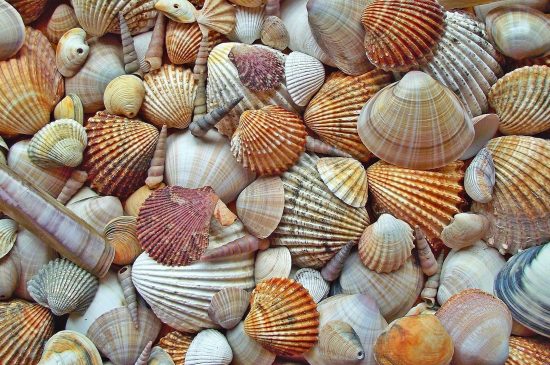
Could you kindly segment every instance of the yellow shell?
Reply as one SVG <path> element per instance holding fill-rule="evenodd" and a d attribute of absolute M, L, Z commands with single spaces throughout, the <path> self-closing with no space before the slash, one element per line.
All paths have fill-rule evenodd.
<path fill-rule="evenodd" d="M 48 340 L 45 345 L 44 351 L 40 360 L 40 364 L 73 365 L 103 365 L 100 354 L 91 340 L 82 334 L 74 331 L 65 330 L 57 333 Z"/>
<path fill-rule="evenodd" d="M 185 356 L 190 345 L 193 339 L 193 336 L 176 331 L 173 331 L 161 338 L 159 342 L 159 346 L 167 352 L 170 356 L 174 362 L 175 365 L 184 365 L 185 361 Z"/>
<path fill-rule="evenodd" d="M 72 119 L 76 121 L 82 125 L 84 120 L 84 115 L 83 106 L 81 101 L 77 94 L 67 94 L 56 106 L 54 110 L 54 116 L 55 120 L 62 119 Z"/>
<path fill-rule="evenodd" d="M 134 75 L 122 75 L 112 80 L 107 86 L 104 93 L 104 102 L 105 108 L 108 113 L 132 118 L 137 115 L 144 99 L 145 93 L 144 83 L 140 78 Z"/>
<path fill-rule="evenodd" d="M 523 337 L 511 336 L 509 342 L 509 356 L 504 365 L 546 365 L 550 356 L 550 344 L 547 339 L 540 337 Z"/>
<path fill-rule="evenodd" d="M 71 29 L 79 27 L 79 24 L 74 11 L 72 7 L 66 4 L 60 4 L 54 11 L 49 21 L 48 22 L 45 34 L 48 39 L 51 43 L 56 44 L 65 33 Z"/>
<path fill-rule="evenodd" d="M 327 186 L 340 200 L 353 207 L 362 207 L 366 205 L 368 194 L 367 176 L 365 170 L 360 162 L 352 158 L 333 157 L 335 158 L 322 158 L 318 160 L 316 166 L 322 180 Z"/>
<path fill-rule="evenodd" d="M 136 217 L 132 216 L 121 216 L 115 218 L 108 222 L 104 229 L 104 234 L 106 241 L 112 245 L 115 251 L 115 256 L 113 262 L 118 265 L 127 265 L 132 263 L 143 250 L 142 250 L 137 237 L 136 224 Z"/>

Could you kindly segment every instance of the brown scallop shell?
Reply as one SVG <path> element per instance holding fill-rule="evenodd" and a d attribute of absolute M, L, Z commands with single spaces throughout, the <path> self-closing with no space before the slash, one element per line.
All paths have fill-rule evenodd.
<path fill-rule="evenodd" d="M 550 343 L 548 340 L 541 337 L 525 337 L 511 336 L 509 342 L 509 355 L 505 365 L 547 365 L 550 358 Z"/>
<path fill-rule="evenodd" d="M 185 361 L 185 357 L 188 349 L 193 339 L 192 335 L 187 334 L 177 331 L 173 331 L 161 338 L 159 342 L 159 346 L 167 352 L 170 356 L 174 362 L 175 365 L 184 365 Z"/>
<path fill-rule="evenodd" d="M 169 20 L 167 26 L 165 43 L 166 49 L 170 62 L 176 65 L 185 64 L 190 64 L 195 62 L 197 56 L 202 35 L 198 23 L 179 23 Z M 210 49 L 225 40 L 225 37 L 221 34 L 215 31 L 210 31 L 208 36 Z"/>

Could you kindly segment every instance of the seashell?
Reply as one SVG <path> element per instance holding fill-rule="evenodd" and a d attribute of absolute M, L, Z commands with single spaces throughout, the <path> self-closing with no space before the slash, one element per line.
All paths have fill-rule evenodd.
<path fill-rule="evenodd" d="M 507 253 L 514 254 L 523 249 L 546 242 L 550 236 L 550 184 L 548 180 L 550 173 L 548 166 L 540 162 L 546 160 L 550 154 L 550 145 L 547 140 L 524 136 L 507 136 L 493 139 L 489 143 L 487 147 L 493 157 L 496 173 L 496 183 L 494 188 L 492 201 L 486 204 L 474 202 L 471 208 L 472 212 L 481 214 L 488 218 L 492 228 L 483 239 L 490 245 L 494 245 L 502 254 Z"/>
<path fill-rule="evenodd" d="M 259 344 L 247 335 L 244 328 L 244 322 L 240 322 L 237 326 L 231 329 L 226 332 L 226 338 L 233 351 L 233 357 L 232 364 L 237 365 L 246 365 L 250 364 L 261 365 L 272 365 L 276 357 L 276 355 L 265 349 Z"/>
<path fill-rule="evenodd" d="M 106 195 L 114 195 L 124 199 L 140 187 L 147 176 L 147 172 L 156 146 L 159 134 L 158 130 L 154 127 L 137 119 L 129 119 L 99 111 L 94 117 L 89 118 L 86 128 L 88 139 L 88 144 L 84 156 L 83 168 L 87 171 L 91 187 L 100 193 Z"/>
<path fill-rule="evenodd" d="M 252 44 L 255 40 L 260 39 L 265 16 L 263 7 L 253 7 L 235 6 L 235 16 L 236 22 L 235 27 L 229 35 L 229 39 L 246 44 Z"/>
<path fill-rule="evenodd" d="M 49 339 L 44 346 L 44 350 L 41 358 L 38 364 L 43 365 L 103 365 L 100 355 L 94 344 L 84 335 L 74 331 L 66 330 L 58 332 Z"/>
<path fill-rule="evenodd" d="M 200 42 L 202 39 L 202 35 L 198 23 L 179 23 L 170 20 L 167 25 L 166 32 L 165 44 L 168 57 L 171 63 L 176 65 L 185 64 L 189 64 L 195 62 L 199 48 Z M 224 40 L 224 36 L 217 32 L 211 31 L 208 38 L 209 42 L 209 48 L 212 48 Z"/>
<path fill-rule="evenodd" d="M 501 121 L 499 129 L 503 134 L 513 134 L 532 135 L 550 129 L 550 113 L 549 109 L 550 87 L 550 67 L 546 66 L 537 66 L 535 65 L 514 70 L 503 77 L 491 88 L 488 97 L 491 105 L 499 116 Z"/>
<path fill-rule="evenodd" d="M 515 320 L 513 318 L 512 331 L 512 335 L 518 336 L 527 337 L 535 336 L 537 334 L 535 332 L 524 326 Z"/>
<path fill-rule="evenodd" d="M 441 273 L 440 282 L 437 294 L 437 299 L 440 305 L 446 303 L 452 295 L 456 294 L 466 289 L 480 289 L 489 294 L 493 293 L 495 279 L 507 261 L 494 249 L 489 247 L 480 240 L 473 245 L 469 247 L 461 249 L 453 249 L 445 259 Z"/>
<path fill-rule="evenodd" d="M 41 268 L 39 272 L 27 283 L 28 290 L 33 299 L 40 304 L 51 309 L 52 313 L 58 316 L 73 312 L 84 312 L 90 305 L 97 291 L 98 285 L 97 278 L 68 260 L 57 258 Z"/>
<path fill-rule="evenodd" d="M 59 102 L 56 106 L 54 110 L 54 116 L 55 120 L 64 119 L 71 119 L 76 121 L 82 125 L 84 120 L 84 115 L 83 106 L 81 101 L 77 94 L 69 94 Z"/>
<path fill-rule="evenodd" d="M 142 72 L 146 72 L 150 71 L 150 67 L 148 63 L 145 62 L 145 56 L 149 47 L 150 42 L 152 38 L 153 30 L 148 32 L 143 33 L 133 36 L 134 46 L 138 59 L 140 65 L 140 69 Z"/>
<path fill-rule="evenodd" d="M 146 185 L 144 185 L 128 197 L 124 203 L 124 212 L 128 215 L 132 216 L 137 217 L 140 208 L 144 201 L 151 195 L 154 190 L 152 190 Z M 165 186 L 165 184 L 161 183 L 158 188 L 161 188 Z"/>
<path fill-rule="evenodd" d="M 266 0 L 265 5 L 266 15 L 280 17 L 280 0 Z"/>
<path fill-rule="evenodd" d="M 238 44 L 232 47 L 228 55 L 228 59 L 232 62 L 237 70 L 240 81 L 246 87 L 254 92 L 264 92 L 276 89 L 283 81 L 285 72 L 284 69 L 284 60 L 275 53 L 267 48 L 263 48 Z"/>
<path fill-rule="evenodd" d="M 505 6 L 494 9 L 488 13 L 485 20 L 487 32 L 490 39 L 503 54 L 514 59 L 519 60 L 525 58 L 540 56 L 550 51 L 550 23 L 545 14 L 535 9 L 525 6 L 517 5 L 515 6 Z"/>
<path fill-rule="evenodd" d="M 18 226 L 16 222 L 8 218 L 0 219 L 0 259 L 6 256 L 10 252 L 16 241 L 17 235 Z"/>
<path fill-rule="evenodd" d="M 61 38 L 65 33 L 74 28 L 78 28 L 79 26 L 78 20 L 74 11 L 72 7 L 66 4 L 61 4 L 56 7 L 49 20 L 45 31 L 45 35 L 52 44 L 58 43 Z"/>
<path fill-rule="evenodd" d="M 317 134 L 321 140 L 340 149 L 345 152 L 349 153 L 355 158 L 363 162 L 367 161 L 372 155 L 363 144 L 357 132 L 357 122 L 361 109 L 372 96 L 391 82 L 392 78 L 391 74 L 376 69 L 359 76 L 348 76 L 339 71 L 331 74 L 319 91 L 310 102 L 304 114 L 304 123 Z"/>
<path fill-rule="evenodd" d="M 368 58 L 373 65 L 387 71 L 407 71 L 426 63 L 433 57 L 432 49 L 436 46 L 444 30 L 444 22 L 445 14 L 440 4 L 434 0 L 412 1 L 414 0 L 398 1 L 377 0 L 367 5 L 361 17 L 361 21 L 365 29 L 365 35 L 364 44 Z"/>
<path fill-rule="evenodd" d="M 265 4 L 267 2 L 264 0 L 230 0 L 228 1 L 239 6 L 252 8 L 259 7 Z"/>
<path fill-rule="evenodd" d="M 282 356 L 293 356 L 302 354 L 314 346 L 318 338 L 319 315 L 316 304 L 307 290 L 300 284 L 291 279 L 283 278 L 272 278 L 259 283 L 252 293 L 251 301 L 251 309 L 244 322 L 244 328 L 246 333 L 268 350 Z"/>
<path fill-rule="evenodd" d="M 149 341 L 145 346 L 135 363 L 135 365 L 147 365 L 150 355 L 151 355 L 152 341 Z"/>
<path fill-rule="evenodd" d="M 444 253 L 441 253 L 437 259 L 437 269 L 436 273 L 428 277 L 420 296 L 428 308 L 434 308 L 436 301 L 437 293 L 440 283 L 440 277 L 443 263 Z"/>
<path fill-rule="evenodd" d="M 545 337 L 550 337 L 550 309 L 548 303 L 549 295 L 546 289 L 547 271 L 547 263 L 550 251 L 550 246 L 546 244 L 544 245 L 527 249 L 512 257 L 501 270 L 495 280 L 494 291 L 497 297 L 504 301 L 512 313 L 514 320 L 531 330 Z"/>
<path fill-rule="evenodd" d="M 29 24 L 33 22 L 40 17 L 44 10 L 47 4 L 47 0 L 38 0 L 34 1 L 24 0 L 8 0 L 7 2 L 13 6 L 17 10 L 21 16 L 25 24 Z"/>
<path fill-rule="evenodd" d="M 9 147 L 8 146 L 2 137 L 0 135 L 0 163 L 5 165 L 7 164 L 7 160 L 6 158 L 9 151 Z"/>
<path fill-rule="evenodd" d="M 329 293 L 330 286 L 321 275 L 319 271 L 312 269 L 304 268 L 297 271 L 294 276 L 294 280 L 299 283 L 305 288 L 306 288 L 312 297 L 316 304 L 318 303 L 327 297 Z"/>
<path fill-rule="evenodd" d="M 223 226 L 228 226 L 234 223 L 238 216 L 232 212 L 222 201 L 218 199 L 215 206 L 213 214 L 213 218 L 217 221 Z"/>
<path fill-rule="evenodd" d="M 415 228 L 415 245 L 416 247 L 420 265 L 425 275 L 430 276 L 434 275 L 437 272 L 439 265 L 435 258 L 433 253 L 426 239 L 424 234 L 417 225 Z"/>
<path fill-rule="evenodd" d="M 196 21 L 197 12 L 193 4 L 188 1 L 184 0 L 164 0 L 160 1 L 157 1 L 155 5 L 155 9 L 165 15 L 170 19 L 176 22 L 183 23 L 192 23 Z"/>
<path fill-rule="evenodd" d="M 467 247 L 482 239 L 486 235 L 490 228 L 490 222 L 485 216 L 477 214 L 465 213 L 459 213 L 454 216 L 451 221 L 442 231 L 440 237 L 443 242 L 447 247 L 459 249 Z"/>
<path fill-rule="evenodd" d="M 83 189 L 70 200 L 67 204 L 67 208 L 76 214 L 80 218 L 86 222 L 98 232 L 103 232 L 106 225 L 113 219 L 123 215 L 122 204 L 118 198 L 111 196 L 99 196 L 89 188 Z M 80 192 L 86 191 L 86 189 L 90 191 L 90 196 L 85 198 L 86 199 L 79 200 Z"/>
<path fill-rule="evenodd" d="M 490 151 L 483 147 L 478 153 L 466 170 L 464 180 L 464 184 L 465 190 L 472 199 L 481 203 L 487 203 L 491 200 L 496 177 L 495 174 L 495 169 L 492 157 Z"/>
<path fill-rule="evenodd" d="M 474 126 L 475 135 L 472 143 L 470 146 L 460 158 L 460 160 L 466 160 L 476 156 L 481 149 L 485 147 L 489 140 L 493 138 L 498 130 L 500 121 L 498 116 L 495 114 L 486 114 L 479 116 L 472 119 Z"/>
<path fill-rule="evenodd" d="M 225 329 L 230 329 L 235 327 L 240 322 L 248 308 L 250 294 L 246 291 L 239 288 L 230 287 L 228 288 L 224 288 L 218 292 L 213 296 L 208 309 L 209 317 L 216 323 Z"/>
<path fill-rule="evenodd" d="M 492 10 L 503 6 L 516 5 L 524 5 L 541 11 L 545 11 L 549 9 L 548 4 L 546 0 L 501 0 L 499 1 L 493 1 L 489 3 L 483 5 L 479 5 L 474 7 L 475 14 L 480 20 L 485 21 L 487 14 Z"/>
<path fill-rule="evenodd" d="M 492 0 L 441 0 L 439 1 L 438 1 L 443 7 L 450 10 L 450 9 L 467 8 L 489 3 L 499 2 L 498 1 Z"/>
<path fill-rule="evenodd" d="M 367 201 L 368 193 L 367 177 L 364 169 L 360 162 L 351 158 L 346 158 L 337 157 L 333 158 L 322 158 L 317 161 L 317 169 L 322 179 L 329 189 L 341 200 L 348 205 L 359 208 L 365 206 Z"/>
<path fill-rule="evenodd" d="M 232 350 L 224 335 L 213 329 L 208 329 L 200 332 L 195 336 L 188 349 L 185 358 L 185 365 L 228 365 L 231 363 L 233 355 Z"/>
<path fill-rule="evenodd" d="M 148 171 L 148 176 L 145 182 L 147 186 L 152 189 L 160 187 L 164 179 L 164 174 L 165 160 L 166 150 L 167 126 L 163 125 L 161 129 L 153 157 L 151 161 L 151 165 Z"/>
<path fill-rule="evenodd" d="M 285 25 L 281 19 L 276 16 L 266 16 L 264 20 L 261 30 L 260 35 L 261 42 L 267 46 L 277 49 L 282 51 L 288 47 L 290 39 L 288 31 Z M 267 15 L 267 6 L 266 8 L 266 15 Z"/>
<path fill-rule="evenodd" d="M 182 67 L 176 67 L 172 65 L 163 65 L 160 69 L 146 74 L 144 79 L 145 93 L 145 98 L 141 109 L 143 117 L 148 121 L 158 126 L 166 125 L 169 128 L 175 128 L 184 129 L 189 125 L 193 111 L 193 103 L 195 98 L 197 86 L 195 82 L 191 71 Z"/>
<path fill-rule="evenodd" d="M 170 355 L 164 350 L 160 347 L 156 346 L 152 348 L 148 363 L 148 365 L 175 365 L 175 364 Z"/>
<path fill-rule="evenodd" d="M 474 129 L 470 118 L 459 100 L 451 90 L 441 85 L 427 74 L 417 71 L 413 71 L 406 74 L 400 81 L 385 88 L 368 101 L 361 111 L 357 126 L 360 138 L 368 149 L 378 157 L 387 162 L 402 167 L 425 170 L 441 167 L 459 158 L 470 145 L 474 137 Z M 410 115 L 414 117 L 403 120 L 402 115 Z"/>
<path fill-rule="evenodd" d="M 392 322 L 377 339 L 374 349 L 374 356 L 378 364 L 412 364 L 421 363 L 427 365 L 431 365 L 450 364 L 454 351 L 452 338 L 436 316 L 427 314 L 419 315 L 403 317 Z"/>
<path fill-rule="evenodd" d="M 197 22 L 203 34 L 207 31 L 215 31 L 224 34 L 230 33 L 235 27 L 236 22 L 235 11 L 235 7 L 224 0 L 211 0 L 205 1 L 204 5 L 197 14 Z"/>
<path fill-rule="evenodd" d="M 84 109 L 84 113 L 93 113 L 103 109 L 103 102 L 104 92 L 110 81 L 119 76 L 125 74 L 122 50 L 120 46 L 120 42 L 115 36 L 108 36 L 89 41 L 89 53 L 85 63 L 77 74 L 72 77 L 65 80 L 67 94 L 72 93 L 78 95 L 81 100 Z M 82 0 L 73 0 L 73 4 L 77 1 Z"/>
<path fill-rule="evenodd" d="M 460 207 L 465 203 L 462 197 L 463 188 L 461 184 L 463 163 L 459 160 L 444 167 L 432 171 L 411 170 L 391 165 L 381 161 L 370 166 L 367 170 L 370 197 L 372 198 L 373 208 L 376 214 L 388 213 L 406 222 L 413 227 L 418 226 L 424 233 L 433 250 L 438 251 L 442 246 L 438 239 L 442 230 L 451 220 L 454 215 L 460 212 Z"/>
<path fill-rule="evenodd" d="M 206 251 L 204 255 L 201 258 L 202 261 L 211 261 L 231 256 L 235 256 L 250 253 L 269 248 L 269 240 L 260 240 L 253 236 L 246 234 L 246 235 L 217 248 Z"/>
<path fill-rule="evenodd" d="M 19 279 L 18 267 L 19 259 L 13 259 L 9 254 L 0 260 L 0 300 L 5 300 L 11 298 L 14 294 L 17 288 Z"/>
<path fill-rule="evenodd" d="M 357 241 L 369 223 L 368 213 L 365 208 L 353 208 L 339 200 L 325 185 L 315 167 L 318 160 L 317 156 L 303 153 L 298 163 L 282 175 L 282 180 L 285 193 L 285 207 L 279 226 L 274 230 L 275 235 L 272 240 L 272 246 L 286 246 L 291 252 L 293 263 L 301 267 L 320 268 L 334 256 L 339 249 L 350 241 Z"/>
<path fill-rule="evenodd" d="M 288 278 L 290 274 L 292 263 L 292 259 L 289 250 L 285 247 L 274 247 L 258 253 L 255 261 L 254 276 L 257 284 L 267 279 L 274 278 Z"/>
<path fill-rule="evenodd" d="M 159 345 L 172 359 L 176 365 L 184 365 L 185 360 L 185 356 L 193 338 L 193 336 L 176 331 L 172 331 L 163 337 L 159 341 Z"/>
<path fill-rule="evenodd" d="M 86 61 L 90 51 L 89 46 L 86 40 L 86 32 L 80 28 L 74 28 L 64 33 L 60 39 L 56 49 L 56 64 L 59 71 L 64 77 L 71 77 L 78 73 Z"/>
<path fill-rule="evenodd" d="M 207 63 L 210 49 L 208 42 L 208 38 L 209 30 L 204 32 L 201 28 L 202 38 L 199 44 L 199 49 L 193 70 L 193 77 L 197 84 L 196 96 L 194 102 L 193 117 L 193 121 L 197 121 L 205 116 L 207 112 L 207 108 L 206 104 L 207 100 L 206 91 L 206 82 L 208 74 Z"/>
<path fill-rule="evenodd" d="M 550 356 L 550 346 L 547 340 L 540 338 L 528 338 L 515 336 L 511 336 L 509 342 L 509 356 L 504 365 L 544 365 Z"/>
<path fill-rule="evenodd" d="M 27 27 L 25 42 L 16 55 L 9 60 L 0 62 L 0 77 L 4 80 L 1 84 L 0 91 L 0 132 L 3 136 L 21 134 L 33 134 L 50 121 L 50 113 L 63 94 L 64 89 L 62 76 L 58 73 L 55 64 L 55 54 L 45 36 L 39 31 Z"/>
<path fill-rule="evenodd" d="M 512 324 L 510 312 L 504 303 L 497 298 L 478 289 L 467 289 L 453 296 L 437 311 L 436 316 L 441 322 L 451 337 L 454 345 L 454 352 L 452 363 L 457 365 L 468 364 L 501 364 L 505 362 L 508 356 L 508 345 Z"/>
<path fill-rule="evenodd" d="M 312 98 L 323 85 L 325 78 L 325 70 L 323 64 L 313 57 L 300 52 L 291 52 L 285 62 L 285 74 L 288 91 L 295 103 L 300 106 L 306 106 Z"/>
<path fill-rule="evenodd" d="M 107 113 L 133 118 L 138 114 L 145 96 L 145 89 L 143 81 L 138 77 L 134 75 L 122 75 L 113 79 L 107 86 L 104 93 L 104 104 Z"/>
<path fill-rule="evenodd" d="M 324 279 L 328 281 L 333 281 L 337 279 L 340 275 L 342 269 L 346 260 L 350 253 L 352 248 L 355 246 L 355 242 L 351 241 L 339 250 L 323 268 L 321 271 L 321 274 Z"/>
<path fill-rule="evenodd" d="M 22 364 L 20 365 L 35 364 L 38 362 L 45 343 L 54 333 L 54 319 L 49 310 L 37 304 L 18 299 L 7 302 L 0 302 L 0 333 L 2 337 L 0 349 L 0 359 L 7 364 Z"/>
<path fill-rule="evenodd" d="M 189 125 L 189 129 L 195 137 L 202 137 L 211 129 L 218 123 L 238 104 L 243 100 L 243 96 L 239 96 L 228 103 L 222 106 L 216 108 L 207 114 L 198 116 L 197 118 L 193 118 L 193 122 Z"/>
<path fill-rule="evenodd" d="M 30 142 L 27 150 L 30 160 L 35 164 L 42 167 L 57 167 L 61 166 L 76 167 L 82 162 L 82 155 L 87 143 L 86 131 L 83 126 L 74 120 L 70 119 L 60 119 L 48 124 L 39 130 L 33 137 Z"/>
<path fill-rule="evenodd" d="M 14 56 L 24 44 L 25 40 L 25 28 L 22 17 L 15 8 L 6 1 L 2 1 L 0 4 L 0 24 L 2 24 L 0 31 L 3 36 L 0 42 L 0 61 L 6 60 Z"/>
<path fill-rule="evenodd" d="M 156 17 L 155 26 L 146 52 L 144 58 L 144 71 L 148 72 L 153 71 L 159 69 L 162 64 L 162 58 L 164 50 L 164 42 L 165 36 L 166 22 L 164 17 L 162 13 Z"/>
<path fill-rule="evenodd" d="M 121 35 L 121 39 L 123 48 L 123 55 L 125 72 L 128 74 L 136 74 L 141 77 L 143 72 L 140 68 L 140 64 L 138 58 L 135 48 L 133 39 L 129 28 L 125 18 L 123 14 L 119 12 L 118 16 Z"/>
<path fill-rule="evenodd" d="M 365 359 L 365 353 L 361 344 L 360 340 L 352 327 L 348 323 L 337 320 L 327 322 L 321 329 L 319 337 L 319 345 L 321 354 L 326 360 L 341 361 L 352 361 L 354 362 Z"/>
<path fill-rule="evenodd" d="M 127 307 L 130 313 L 133 323 L 137 329 L 139 325 L 138 316 L 138 302 L 134 285 L 131 278 L 131 266 L 129 265 L 121 268 L 117 273 L 118 279 L 122 288 Z"/>
<path fill-rule="evenodd" d="M 336 157 L 342 157 L 346 158 L 351 157 L 351 155 L 338 149 L 338 148 L 332 146 L 320 140 L 314 138 L 310 136 L 306 136 L 306 149 L 307 151 L 326 155 Z"/>

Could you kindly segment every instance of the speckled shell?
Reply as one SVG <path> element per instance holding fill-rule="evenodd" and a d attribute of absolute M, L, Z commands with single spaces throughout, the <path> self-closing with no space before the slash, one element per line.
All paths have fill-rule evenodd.
<path fill-rule="evenodd" d="M 62 35 L 56 48 L 56 65 L 60 73 L 65 77 L 72 77 L 80 70 L 86 61 L 90 51 L 89 46 L 86 40 L 86 32 L 80 28 L 73 28 Z"/>
<path fill-rule="evenodd" d="M 259 343 L 254 340 L 247 335 L 244 328 L 244 322 L 241 321 L 236 327 L 226 332 L 226 338 L 233 351 L 233 358 L 232 365 L 247 365 L 251 364 L 258 365 L 273 365 L 276 355 L 262 347 Z"/>
<path fill-rule="evenodd" d="M 59 365 L 102 365 L 103 363 L 100 354 L 94 344 L 84 335 L 74 331 L 67 330 L 63 330 L 52 336 L 46 343 L 39 364 L 44 365 L 52 364 Z"/>
<path fill-rule="evenodd" d="M 281 221 L 275 232 L 271 245 L 288 247 L 293 259 L 293 263 L 301 267 L 320 268 L 336 254 L 340 248 L 350 241 L 357 241 L 369 223 L 368 213 L 365 208 L 353 208 L 339 200 L 326 186 L 316 169 L 317 156 L 303 153 L 298 163 L 281 176 L 285 193 L 285 207 Z"/>
<path fill-rule="evenodd" d="M 19 49 L 23 46 L 25 39 L 25 27 L 21 15 L 17 12 L 15 8 L 5 1 L 0 2 L 0 31 L 3 36 L 0 42 L 0 60 L 5 60 L 10 58 L 17 53 Z"/>
<path fill-rule="evenodd" d="M 444 13 L 443 9 L 436 0 L 375 0 L 366 7 L 361 17 L 361 21 L 365 29 L 365 40 L 364 45 L 369 59 L 375 66 L 384 70 L 401 71 L 406 71 L 423 64 L 433 57 L 432 50 L 440 39 L 444 29 Z"/>
<path fill-rule="evenodd" d="M 119 265 L 127 265 L 132 263 L 142 251 L 142 250 L 137 237 L 137 221 L 135 216 L 120 216 L 113 219 L 106 224 L 103 232 L 105 239 L 115 249 L 115 255 L 113 263 Z"/>
<path fill-rule="evenodd" d="M 235 9 L 236 25 L 232 32 L 228 36 L 229 39 L 246 44 L 252 44 L 255 40 L 260 39 L 265 16 L 264 7 L 250 7 L 236 6 Z"/>
<path fill-rule="evenodd" d="M 318 338 L 319 313 L 316 308 L 316 304 L 306 289 L 300 284 L 291 279 L 283 278 L 271 278 L 257 285 L 252 294 L 251 301 L 251 309 L 244 322 L 245 332 L 265 348 L 279 355 L 288 356 L 294 356 L 304 353 L 314 346 Z"/>
<path fill-rule="evenodd" d="M 316 303 L 318 303 L 325 299 L 328 296 L 330 287 L 329 283 L 323 278 L 320 272 L 314 269 L 306 268 L 302 268 L 297 271 L 294 275 L 293 279 L 299 283 L 307 289 L 312 297 Z"/>
<path fill-rule="evenodd" d="M 64 90 L 63 79 L 55 65 L 55 54 L 47 39 L 40 31 L 30 28 L 26 28 L 26 35 L 25 42 L 17 54 L 9 60 L 0 62 L 0 76 L 3 81 L 0 86 L 0 134 L 4 136 L 20 134 L 33 134 L 50 121 L 50 114 L 63 94 Z"/>
<path fill-rule="evenodd" d="M 287 48 L 289 44 L 289 34 L 283 22 L 279 17 L 275 16 L 267 16 L 264 20 L 260 35 L 261 37 L 261 42 L 267 46 L 280 50 L 283 50 Z"/>
<path fill-rule="evenodd" d="M 496 181 L 496 175 L 494 163 L 490 151 L 484 148 L 479 151 L 466 170 L 464 178 L 464 187 L 467 194 L 475 201 L 482 203 L 488 203 L 492 198 L 493 189 Z"/>
<path fill-rule="evenodd" d="M 87 171 L 90 184 L 93 189 L 104 195 L 114 195 L 123 199 L 127 197 L 140 187 L 146 179 L 151 160 L 153 156 L 159 134 L 158 130 L 154 127 L 137 119 L 129 119 L 102 112 L 98 112 L 95 116 L 89 119 L 86 125 L 88 144 L 84 156 L 83 168 Z"/>
<path fill-rule="evenodd" d="M 274 278 L 288 278 L 290 274 L 292 265 L 292 259 L 289 250 L 285 247 L 274 247 L 258 252 L 255 260 L 254 277 L 257 284 L 267 279 Z"/>
<path fill-rule="evenodd" d="M 170 356 L 176 365 L 184 365 L 185 361 L 185 356 L 193 338 L 193 336 L 176 331 L 174 331 L 169 333 L 163 337 L 159 341 L 159 346 L 167 352 Z"/>
<path fill-rule="evenodd" d="M 232 350 L 224 335 L 218 331 L 213 329 L 208 329 L 202 331 L 195 336 L 188 349 L 186 354 L 185 361 L 185 365 L 229 365 L 233 359 Z"/>
<path fill-rule="evenodd" d="M 17 299 L 6 302 L 0 302 L 0 332 L 1 336 L 0 345 L 0 359 L 6 364 L 32 365 L 38 362 L 42 352 L 44 344 L 54 333 L 54 319 L 49 310 L 37 304 L 24 301 L 24 300 Z"/>
<path fill-rule="evenodd" d="M 107 86 L 104 93 L 104 105 L 107 113 L 132 118 L 136 117 L 144 100 L 145 94 L 145 89 L 143 81 L 135 75 L 121 75 L 112 80 Z"/>
<path fill-rule="evenodd" d="M 322 158 L 318 160 L 316 166 L 322 180 L 333 193 L 341 200 L 350 206 L 359 208 L 365 206 L 368 198 L 368 191 L 367 176 L 364 168 L 360 162 L 352 158 L 331 157 L 327 158 Z"/>
<path fill-rule="evenodd" d="M 491 89 L 488 96 L 491 106 L 495 109 L 501 120 L 500 126 L 499 130 L 504 134 L 510 134 L 533 135 L 544 131 L 550 129 L 550 67 L 546 66 L 538 66 L 527 66 L 513 71 L 507 74 L 498 81 Z"/>
<path fill-rule="evenodd" d="M 265 92 L 274 90 L 284 81 L 284 58 L 277 53 L 266 47 L 257 47 L 240 44 L 236 44 L 231 49 L 228 55 L 229 60 L 233 63 L 237 71 L 240 82 L 247 88 L 254 92 Z"/>
<path fill-rule="evenodd" d="M 63 119 L 72 119 L 76 121 L 82 125 L 84 121 L 84 115 L 83 106 L 81 101 L 77 94 L 67 94 L 56 106 L 54 110 L 54 120 Z"/>
<path fill-rule="evenodd" d="M 509 342 L 509 356 L 504 365 L 544 365 L 550 357 L 550 345 L 547 339 L 533 337 L 535 338 L 511 336 Z"/>
<path fill-rule="evenodd" d="M 306 106 L 323 84 L 325 79 L 325 70 L 323 64 L 315 58 L 300 52 L 291 52 L 285 62 L 285 74 L 288 91 L 296 104 L 302 106 Z"/>
<path fill-rule="evenodd" d="M 475 202 L 472 206 L 472 211 L 486 216 L 491 224 L 491 228 L 484 239 L 489 245 L 493 245 L 502 253 L 509 253 L 514 254 L 523 249 L 546 242 L 550 236 L 550 169 L 548 164 L 541 163 L 550 157 L 550 142 L 538 138 L 523 136 L 507 136 L 492 139 L 487 146 L 493 157 L 496 173 L 496 183 L 494 189 L 492 202 L 485 204 Z"/>
<path fill-rule="evenodd" d="M 199 48 L 200 43 L 202 36 L 200 29 L 197 23 L 179 23 L 169 20 L 166 29 L 166 37 L 165 44 L 167 53 L 170 60 L 174 65 L 187 64 L 195 62 Z M 220 43 L 225 39 L 224 36 L 219 33 L 214 31 L 209 31 L 209 49 Z"/>
<path fill-rule="evenodd" d="M 43 12 L 47 4 L 47 0 L 7 0 L 20 14 L 25 24 L 29 24 L 38 19 Z"/>
<path fill-rule="evenodd" d="M 18 224 L 11 219 L 5 218 L 7 219 L 0 219 L 0 259 L 7 255 L 11 250 L 16 240 L 17 236 Z"/>
<path fill-rule="evenodd" d="M 213 296 L 208 309 L 209 317 L 216 323 L 226 329 L 230 329 L 236 326 L 241 320 L 248 308 L 250 295 L 248 292 L 239 288 L 232 287 L 228 288 L 224 288 Z"/>
<path fill-rule="evenodd" d="M 391 74 L 378 70 L 374 70 L 359 76 L 348 76 L 339 71 L 331 74 L 314 98 L 309 103 L 304 115 L 304 123 L 317 134 L 321 140 L 342 150 L 349 153 L 355 158 L 366 163 L 372 155 L 362 143 L 357 131 L 357 121 L 362 108 L 372 96 L 392 81 Z"/>
<path fill-rule="evenodd" d="M 64 34 L 71 29 L 79 27 L 79 24 L 74 11 L 72 7 L 66 4 L 61 4 L 56 7 L 49 20 L 45 31 L 45 35 L 51 43 L 56 44 L 62 36 Z"/>

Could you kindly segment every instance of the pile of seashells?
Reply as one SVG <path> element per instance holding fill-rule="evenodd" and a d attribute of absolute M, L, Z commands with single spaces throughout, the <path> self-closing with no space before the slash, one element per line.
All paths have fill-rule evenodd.
<path fill-rule="evenodd" d="M 281 364 L 342 365 L 549 365 L 550 355 L 550 14 L 549 0 L 121 0 L 0 0 L 0 365 L 144 365 L 262 365 Z"/>

